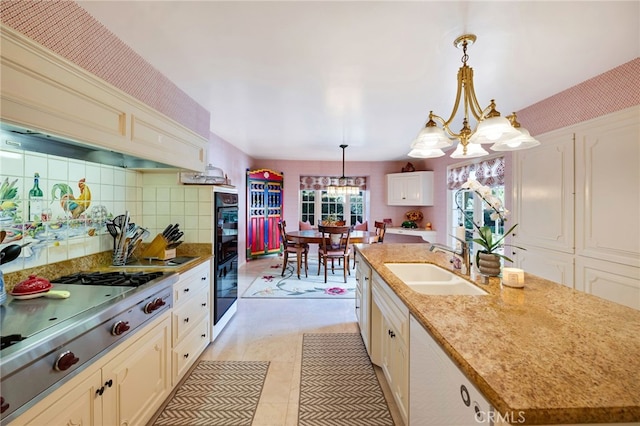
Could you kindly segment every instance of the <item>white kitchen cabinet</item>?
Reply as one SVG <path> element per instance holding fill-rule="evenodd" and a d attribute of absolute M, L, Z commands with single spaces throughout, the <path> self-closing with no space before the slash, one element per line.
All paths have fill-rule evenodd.
<path fill-rule="evenodd" d="M 396 173 L 387 175 L 387 204 L 398 206 L 433 206 L 433 171 L 420 171 L 418 172 Z"/>
<path fill-rule="evenodd" d="M 437 232 L 432 230 L 414 228 L 390 227 L 386 227 L 385 238 L 389 235 L 415 236 L 419 237 L 425 242 L 430 242 L 432 243 L 437 242 Z"/>
<path fill-rule="evenodd" d="M 151 418 L 171 392 L 170 365 L 170 315 L 167 311 L 135 334 L 135 338 L 128 339 L 35 405 L 29 410 L 14 420 L 11 424 L 35 426 L 50 425 L 107 425 L 144 424 Z"/>
<path fill-rule="evenodd" d="M 640 105 L 585 124 L 576 129 L 576 221 L 576 255 L 608 261 L 640 268 L 640 177 Z"/>
<path fill-rule="evenodd" d="M 0 119 L 5 123 L 86 144 L 194 171 L 204 171 L 206 139 L 83 69 L 71 63 L 19 33 L 5 26 L 1 26 L 2 46 L 0 105 Z"/>
<path fill-rule="evenodd" d="M 371 327 L 370 323 L 371 315 L 371 281 L 372 271 L 370 266 L 362 257 L 360 253 L 356 253 L 356 315 L 364 344 L 368 354 L 370 354 L 370 339 Z"/>
<path fill-rule="evenodd" d="M 516 264 L 528 272 L 607 299 L 640 309 L 640 223 L 637 219 L 640 215 L 640 168 L 637 163 L 640 156 L 640 106 L 635 106 L 599 118 L 537 136 L 542 145 L 533 149 L 514 153 L 514 202 L 518 226 L 513 243 L 528 250 L 514 250 Z"/>
<path fill-rule="evenodd" d="M 540 248 L 528 246 L 527 251 L 518 251 L 517 258 L 519 267 L 528 272 L 549 280 L 562 284 L 570 288 L 574 288 L 575 277 L 574 264 L 574 256 L 571 254 Z M 511 247 L 507 247 L 505 251 L 511 251 Z"/>
<path fill-rule="evenodd" d="M 493 424 L 493 410 L 489 403 L 466 377 L 438 344 L 424 328 L 414 317 L 410 315 L 410 357 L 409 362 L 411 370 L 409 393 L 410 397 L 409 406 L 410 420 L 408 424 L 414 426 L 425 426 L 429 425 L 440 426 L 475 426 L 479 424 Z"/>
<path fill-rule="evenodd" d="M 532 246 L 568 253 L 574 253 L 574 145 L 572 132 L 563 129 L 540 137 L 541 145 L 535 148 L 514 153 L 514 209 L 517 214 L 517 220 L 513 223 L 518 223 L 516 230 L 518 245 L 528 249 Z"/>
<path fill-rule="evenodd" d="M 145 424 L 154 414 L 171 392 L 170 364 L 169 323 L 168 318 L 162 324 L 135 341 L 135 344 L 123 351 L 102 368 L 102 376 L 105 389 L 103 395 L 103 420 L 105 425 L 126 425 Z"/>
<path fill-rule="evenodd" d="M 640 269 L 626 265 L 622 265 L 607 261 L 578 256 L 576 259 L 576 289 L 636 309 L 640 310 Z"/>
<path fill-rule="evenodd" d="M 409 341 L 409 314 L 408 309 L 382 279 L 374 272 L 372 276 L 372 326 L 371 330 L 372 338 L 372 361 L 381 367 L 404 423 L 407 424 L 409 415 L 409 359 L 408 355 Z"/>
<path fill-rule="evenodd" d="M 60 398 L 45 409 L 34 408 L 15 420 L 12 424 L 30 426 L 55 425 L 70 425 L 97 426 L 103 424 L 102 415 L 102 399 L 95 394 L 102 385 L 102 375 L 100 370 L 91 369 L 87 377 L 80 380 L 74 380 L 74 387 L 67 383 L 68 391 L 55 393 Z"/>
<path fill-rule="evenodd" d="M 211 329 L 210 304 L 210 260 L 181 274 L 179 281 L 174 284 L 174 303 L 172 313 L 172 382 L 175 387 L 184 375 L 194 363 L 210 342 L 209 334 Z"/>

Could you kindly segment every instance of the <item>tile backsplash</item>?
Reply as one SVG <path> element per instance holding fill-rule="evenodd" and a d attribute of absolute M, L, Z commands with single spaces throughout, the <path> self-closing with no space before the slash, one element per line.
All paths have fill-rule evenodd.
<path fill-rule="evenodd" d="M 142 209 L 142 221 L 149 230 L 153 236 L 163 231 L 168 224 L 179 224 L 181 229 L 184 233 L 184 241 L 192 243 L 212 243 L 213 233 L 213 187 L 209 185 L 185 185 L 178 182 L 178 174 L 169 172 L 163 173 L 151 172 L 143 174 Z"/>
<path fill-rule="evenodd" d="M 10 244 L 29 244 L 22 248 L 22 253 L 17 259 L 2 266 L 3 273 L 10 272 L 84 256 L 113 249 L 113 240 L 105 228 L 104 221 L 128 210 L 135 222 L 142 209 L 142 172 L 61 157 L 18 150 L 12 151 L 2 149 L 0 153 L 0 184 L 4 184 L 5 191 L 0 190 L 0 226 L 7 234 L 0 247 Z M 29 217 L 29 191 L 34 187 L 34 173 L 39 173 L 39 187 L 43 194 L 41 205 L 43 213 L 39 218 Z M 10 192 L 5 189 L 12 184 L 15 189 Z"/>
<path fill-rule="evenodd" d="M 129 210 L 133 222 L 149 230 L 151 236 L 143 242 L 149 242 L 169 224 L 178 223 L 184 234 L 183 241 L 191 243 L 212 243 L 212 186 L 181 185 L 178 181 L 178 173 L 174 171 L 158 172 L 139 171 L 56 156 L 18 150 L 12 151 L 2 149 L 0 153 L 0 185 L 6 182 L 5 189 L 12 184 L 15 190 L 3 192 L 8 199 L 0 200 L 0 230 L 6 231 L 7 235 L 0 248 L 13 244 L 29 244 L 23 247 L 21 255 L 16 260 L 2 265 L 2 271 L 7 273 L 113 250 L 113 241 L 103 222 Z M 39 173 L 39 187 L 44 195 L 41 203 L 44 213 L 39 220 L 29 220 L 29 191 L 34 187 L 34 173 Z"/>

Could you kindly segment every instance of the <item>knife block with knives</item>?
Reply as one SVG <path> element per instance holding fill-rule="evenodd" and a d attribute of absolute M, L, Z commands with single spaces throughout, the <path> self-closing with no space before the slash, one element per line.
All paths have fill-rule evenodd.
<path fill-rule="evenodd" d="M 151 259 L 169 260 L 176 257 L 176 248 L 183 242 L 178 240 L 185 234 L 179 230 L 179 224 L 173 225 L 169 224 L 162 233 L 157 235 L 154 239 L 145 249 L 142 254 L 142 258 Z"/>

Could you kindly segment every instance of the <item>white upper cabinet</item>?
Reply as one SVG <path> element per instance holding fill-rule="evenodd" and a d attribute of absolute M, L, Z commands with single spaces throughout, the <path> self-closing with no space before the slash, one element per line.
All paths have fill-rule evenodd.
<path fill-rule="evenodd" d="M 203 171 L 207 140 L 168 117 L 22 35 L 2 25 L 0 31 L 2 43 L 0 76 L 0 119 L 7 124 L 118 152 L 188 170 Z"/>
<path fill-rule="evenodd" d="M 640 176 L 640 108 L 632 108 L 609 116 L 602 120 L 595 120 L 576 130 L 576 254 L 582 256 L 640 267 Z"/>
<path fill-rule="evenodd" d="M 574 252 L 574 150 L 573 133 L 565 129 L 540 136 L 541 145 L 533 149 L 514 153 L 514 184 L 517 218 L 515 222 L 519 224 L 516 230 L 518 245 L 526 247 L 533 246 L 569 253 Z"/>
<path fill-rule="evenodd" d="M 518 228 L 514 243 L 527 249 L 523 251 L 514 250 L 518 265 L 529 272 L 618 303 L 640 309 L 640 181 L 640 105 L 539 136 L 542 145 L 531 150 L 514 153 L 514 199 L 516 207 Z"/>
<path fill-rule="evenodd" d="M 387 204 L 398 206 L 433 206 L 433 171 L 420 171 L 418 172 L 396 173 L 387 175 Z"/>

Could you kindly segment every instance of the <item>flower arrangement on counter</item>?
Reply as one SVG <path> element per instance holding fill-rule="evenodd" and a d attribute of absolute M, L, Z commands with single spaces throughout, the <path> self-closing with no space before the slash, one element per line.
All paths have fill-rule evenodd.
<path fill-rule="evenodd" d="M 407 219 L 407 221 L 404 221 L 401 226 L 404 228 L 418 228 L 418 226 L 416 222 L 419 222 L 423 220 L 423 215 L 421 211 L 415 210 L 411 210 L 406 213 L 405 216 Z"/>
<path fill-rule="evenodd" d="M 493 231 L 490 226 L 479 226 L 473 219 L 468 216 L 466 211 L 461 207 L 458 201 L 458 194 L 467 189 L 471 190 L 481 198 L 492 210 L 490 217 L 492 220 L 506 222 L 509 212 L 503 205 L 500 199 L 493 195 L 491 188 L 480 184 L 477 180 L 469 178 L 463 185 L 461 189 L 457 191 L 455 199 L 457 208 L 462 212 L 463 216 L 471 222 L 478 234 L 477 238 L 471 240 L 482 248 L 482 250 L 476 250 L 476 265 L 479 265 L 479 253 L 493 254 L 498 257 L 513 263 L 513 260 L 501 253 L 497 253 L 498 249 L 505 246 L 509 246 L 524 250 L 524 248 L 508 244 L 503 242 L 507 235 L 511 234 L 519 224 L 515 224 L 500 236 L 495 239 Z"/>

